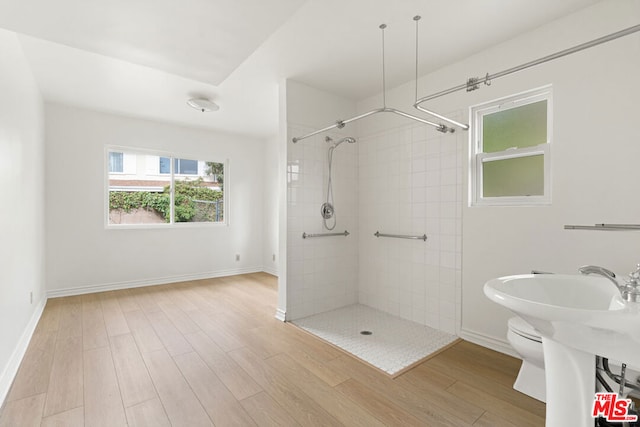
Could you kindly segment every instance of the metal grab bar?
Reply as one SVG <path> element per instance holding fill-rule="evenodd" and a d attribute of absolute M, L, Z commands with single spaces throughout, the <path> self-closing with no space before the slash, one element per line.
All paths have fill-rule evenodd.
<path fill-rule="evenodd" d="M 426 242 L 427 238 L 426 234 L 424 234 L 420 236 L 408 235 L 386 234 L 381 233 L 377 230 L 374 234 L 375 237 L 383 237 L 400 238 L 405 239 L 422 240 Z"/>
<path fill-rule="evenodd" d="M 323 233 L 309 234 L 305 232 L 303 232 L 302 237 L 303 239 L 317 237 L 341 236 L 347 236 L 351 233 L 345 230 L 344 232 L 334 233 Z"/>
<path fill-rule="evenodd" d="M 592 226 L 582 225 L 565 225 L 563 229 L 570 230 L 588 230 L 611 231 L 620 231 L 631 230 L 640 231 L 640 224 L 607 224 L 604 223 L 600 224 L 596 224 Z"/>

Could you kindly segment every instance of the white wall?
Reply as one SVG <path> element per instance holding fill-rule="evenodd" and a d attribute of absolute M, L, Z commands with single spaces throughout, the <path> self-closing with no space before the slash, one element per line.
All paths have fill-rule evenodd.
<path fill-rule="evenodd" d="M 15 33 L 0 29 L 0 129 L 0 182 L 3 203 L 0 212 L 0 302 L 0 385 L 0 407 L 7 393 L 45 302 L 44 261 L 44 156 L 42 99 Z M 29 301 L 33 292 L 33 304 Z"/>
<path fill-rule="evenodd" d="M 287 227 L 288 221 L 288 203 L 287 196 L 288 192 L 287 175 L 286 171 L 287 163 L 288 140 L 287 133 L 287 81 L 283 79 L 279 81 L 278 90 L 278 95 L 279 99 L 278 106 L 279 109 L 278 114 L 279 118 L 277 139 L 278 149 L 278 178 L 277 182 L 278 194 L 278 251 L 277 255 L 278 281 L 278 288 L 277 307 L 275 317 L 282 321 L 287 320 L 287 303 L 288 283 L 287 279 L 288 263 L 288 247 L 287 249 L 288 237 Z"/>
<path fill-rule="evenodd" d="M 279 141 L 277 136 L 267 139 L 264 151 L 264 165 L 263 188 L 262 192 L 263 200 L 263 259 L 262 264 L 265 271 L 277 276 L 278 274 L 278 229 L 279 231 L 278 218 L 279 188 L 278 188 L 280 164 L 279 159 Z"/>
<path fill-rule="evenodd" d="M 286 106 L 287 140 L 280 143 L 286 144 L 287 156 L 287 177 L 286 308 L 286 318 L 291 320 L 334 309 L 357 302 L 357 273 L 358 269 L 357 246 L 358 237 L 357 202 L 357 144 L 342 143 L 334 152 L 333 185 L 337 223 L 333 232 L 348 230 L 351 235 L 347 236 L 302 239 L 302 233 L 326 233 L 319 208 L 326 199 L 328 172 L 328 145 L 323 138 L 328 134 L 336 140 L 349 133 L 331 132 L 306 139 L 295 144 L 290 140 L 295 136 L 300 136 L 338 119 L 352 116 L 355 111 L 355 103 L 340 97 L 288 80 L 286 84 Z"/>
<path fill-rule="evenodd" d="M 46 276 L 49 295 L 60 295 L 105 289 L 193 279 L 262 270 L 263 254 L 262 230 L 263 224 L 262 206 L 264 141 L 243 137 L 94 112 L 66 106 L 46 104 L 46 213 Z M 105 229 L 105 144 L 166 151 L 189 158 L 229 159 L 229 171 L 224 175 L 228 185 L 229 225 L 192 226 L 145 229 Z M 240 261 L 235 260 L 235 254 L 240 254 Z"/>

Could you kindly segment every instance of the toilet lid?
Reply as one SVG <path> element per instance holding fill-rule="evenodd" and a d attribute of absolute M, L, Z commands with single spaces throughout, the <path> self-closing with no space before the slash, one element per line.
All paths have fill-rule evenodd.
<path fill-rule="evenodd" d="M 529 324 L 523 319 L 519 317 L 513 317 L 508 320 L 508 328 L 517 334 L 529 339 L 536 341 L 541 342 L 541 338 L 538 332 Z"/>

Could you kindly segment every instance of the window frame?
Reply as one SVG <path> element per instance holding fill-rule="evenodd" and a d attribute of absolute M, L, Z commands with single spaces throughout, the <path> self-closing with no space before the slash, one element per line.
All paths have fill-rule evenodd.
<path fill-rule="evenodd" d="M 552 201 L 551 188 L 551 156 L 553 136 L 553 94 L 551 84 L 543 87 L 497 99 L 470 107 L 470 122 L 474 128 L 470 131 L 469 152 L 469 206 L 532 206 L 551 205 Z M 538 145 L 521 148 L 512 147 L 502 151 L 487 153 L 483 151 L 483 118 L 487 115 L 538 102 L 547 100 L 547 141 Z M 483 164 L 493 161 L 535 156 L 543 155 L 543 163 L 544 189 L 543 195 L 519 196 L 504 196 L 484 197 L 483 192 Z"/>
<path fill-rule="evenodd" d="M 103 158 L 104 162 L 104 229 L 154 229 L 177 228 L 200 228 L 230 226 L 230 199 L 229 195 L 230 177 L 230 159 L 210 158 L 214 156 L 196 156 L 183 153 L 178 154 L 171 152 L 142 148 L 111 145 L 105 145 Z M 158 176 L 165 176 L 170 175 L 170 184 L 171 188 L 170 197 L 171 222 L 159 224 L 113 224 L 109 222 L 109 153 L 115 151 L 139 155 L 166 157 L 170 158 L 170 174 L 161 174 L 158 170 Z M 192 175 L 180 175 L 175 173 L 174 166 L 174 159 L 182 158 L 191 159 L 197 159 L 201 157 L 206 158 L 205 162 L 220 163 L 224 165 L 224 180 L 222 186 L 222 190 L 224 194 L 223 203 L 223 221 L 215 222 L 175 222 L 175 177 L 194 176 Z"/>

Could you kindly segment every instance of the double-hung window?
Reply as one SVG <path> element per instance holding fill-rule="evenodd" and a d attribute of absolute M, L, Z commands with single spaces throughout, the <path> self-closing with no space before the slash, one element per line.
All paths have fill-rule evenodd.
<path fill-rule="evenodd" d="M 550 86 L 482 104 L 471 108 L 471 120 L 473 124 L 471 146 L 470 205 L 543 205 L 551 203 L 551 173 L 550 162 L 552 119 L 552 91 Z"/>

